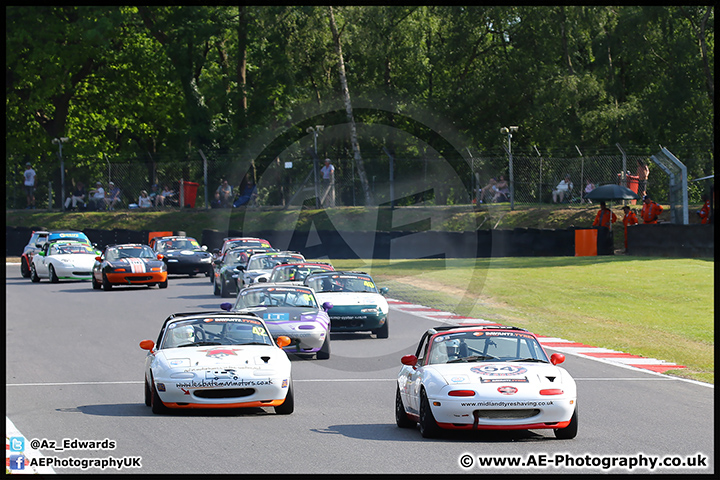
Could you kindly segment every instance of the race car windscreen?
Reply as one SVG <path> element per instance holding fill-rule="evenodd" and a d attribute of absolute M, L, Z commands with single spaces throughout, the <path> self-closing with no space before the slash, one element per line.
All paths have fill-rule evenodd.
<path fill-rule="evenodd" d="M 247 259 L 247 253 L 243 251 L 229 251 L 225 256 L 224 263 L 229 264 L 244 264 Z"/>
<path fill-rule="evenodd" d="M 429 356 L 429 364 L 435 364 L 470 362 L 525 361 L 547 363 L 548 359 L 536 339 L 532 335 L 516 332 L 470 331 L 466 332 L 451 332 L 435 336 L 431 342 Z"/>
<path fill-rule="evenodd" d="M 177 348 L 197 346 L 228 345 L 273 345 L 272 340 L 260 321 L 239 317 L 210 317 L 176 321 L 168 325 L 160 348 Z"/>
<path fill-rule="evenodd" d="M 378 293 L 377 288 L 370 276 L 362 275 L 319 275 L 310 277 L 306 283 L 317 292 L 355 292 Z"/>
<path fill-rule="evenodd" d="M 49 255 L 66 254 L 95 254 L 95 250 L 89 246 L 82 244 L 60 244 L 56 245 L 51 245 Z"/>
<path fill-rule="evenodd" d="M 313 293 L 309 288 L 293 288 L 268 287 L 264 288 L 251 288 L 242 290 L 238 295 L 234 309 L 237 311 L 249 308 L 258 307 L 304 307 L 317 309 L 318 305 Z"/>
<path fill-rule="evenodd" d="M 172 240 L 158 241 L 156 245 L 157 252 L 161 252 L 171 250 L 188 250 L 201 249 L 197 241 L 193 239 L 174 239 Z"/>
<path fill-rule="evenodd" d="M 156 254 L 149 246 L 141 245 L 135 246 L 124 246 L 109 248 L 106 255 L 106 261 L 116 261 L 125 258 L 156 258 Z"/>

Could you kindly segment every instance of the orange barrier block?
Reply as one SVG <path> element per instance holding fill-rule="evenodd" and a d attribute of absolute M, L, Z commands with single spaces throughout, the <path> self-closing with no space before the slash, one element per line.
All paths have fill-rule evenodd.
<path fill-rule="evenodd" d="M 575 256 L 597 256 L 597 230 L 593 229 L 579 229 L 575 231 Z"/>

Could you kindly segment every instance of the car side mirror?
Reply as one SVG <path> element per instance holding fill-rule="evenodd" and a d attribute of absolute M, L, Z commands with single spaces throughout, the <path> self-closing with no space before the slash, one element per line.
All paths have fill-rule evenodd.
<path fill-rule="evenodd" d="M 96 261 L 100 262 L 102 261 L 102 257 L 100 256 L 96 256 L 95 259 Z"/>
<path fill-rule="evenodd" d="M 232 308 L 232 304 L 228 302 L 225 302 L 220 305 L 221 310 L 230 311 Z"/>
<path fill-rule="evenodd" d="M 140 347 L 145 350 L 152 351 L 155 345 L 153 341 L 151 340 L 144 340 L 139 343 Z"/>
<path fill-rule="evenodd" d="M 329 310 L 333 308 L 333 304 L 330 302 L 325 302 L 322 304 L 323 310 L 327 312 Z"/>
<path fill-rule="evenodd" d="M 557 365 L 564 362 L 565 360 L 565 355 L 564 355 L 560 353 L 554 353 L 553 355 L 552 353 L 550 360 L 553 365 Z"/>
<path fill-rule="evenodd" d="M 285 336 L 279 336 L 276 340 L 277 345 L 281 348 L 282 348 L 291 344 L 291 340 L 289 337 Z"/>
<path fill-rule="evenodd" d="M 417 363 L 418 358 L 414 355 L 406 355 L 401 358 L 401 362 L 403 365 L 407 365 L 413 367 L 415 367 Z"/>
<path fill-rule="evenodd" d="M 387 294 L 389 290 L 389 288 L 387 287 L 381 287 L 379 291 L 383 296 Z"/>
<path fill-rule="evenodd" d="M 162 254 L 157 254 L 157 258 L 158 260 L 162 260 L 164 257 L 164 255 Z"/>

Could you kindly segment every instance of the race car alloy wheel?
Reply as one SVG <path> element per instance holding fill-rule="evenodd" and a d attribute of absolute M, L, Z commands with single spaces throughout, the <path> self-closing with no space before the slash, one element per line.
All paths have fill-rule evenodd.
<path fill-rule="evenodd" d="M 112 286 L 112 285 L 107 278 L 108 277 L 104 274 L 103 273 L 102 280 L 102 286 L 103 290 L 107 291 L 111 290 Z"/>
<path fill-rule="evenodd" d="M 567 427 L 559 429 L 555 429 L 554 431 L 556 438 L 561 439 L 572 439 L 576 437 L 578 429 L 578 410 L 576 406 L 569 425 Z"/>
<path fill-rule="evenodd" d="M 293 384 L 291 379 L 288 383 L 288 390 L 285 399 L 283 403 L 279 405 L 274 407 L 275 413 L 278 414 L 284 415 L 293 413 L 294 409 L 294 401 Z"/>
<path fill-rule="evenodd" d="M 325 340 L 321 348 L 316 354 L 316 358 L 319 360 L 325 360 L 330 358 L 330 337 L 329 332 L 326 336 Z"/>
<path fill-rule="evenodd" d="M 59 279 L 56 273 L 53 265 L 49 265 L 49 277 L 51 282 L 54 283 L 58 283 L 59 281 Z"/>
<path fill-rule="evenodd" d="M 419 416 L 420 433 L 425 438 L 435 438 L 439 435 L 441 430 L 433 416 L 427 396 L 424 389 L 421 390 L 421 398 Z"/>
<path fill-rule="evenodd" d="M 395 412 L 395 417 L 397 426 L 401 428 L 414 428 L 417 422 L 410 419 L 405 411 L 400 392 L 399 386 L 396 391 Z"/>
<path fill-rule="evenodd" d="M 31 273 L 30 277 L 32 282 L 35 283 L 40 282 L 40 278 L 37 273 L 35 265 L 34 266 L 34 262 L 31 266 L 30 271 L 31 269 Z"/>

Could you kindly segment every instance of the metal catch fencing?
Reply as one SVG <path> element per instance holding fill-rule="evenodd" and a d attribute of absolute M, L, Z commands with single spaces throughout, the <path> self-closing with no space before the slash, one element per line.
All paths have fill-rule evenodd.
<path fill-rule="evenodd" d="M 668 202 L 668 183 L 674 167 L 662 168 L 647 155 L 602 155 L 561 158 L 513 154 L 513 177 L 510 183 L 508 156 L 468 156 L 463 160 L 467 165 L 467 173 L 459 174 L 445 159 L 432 156 L 419 156 L 412 158 L 395 157 L 385 150 L 365 154 L 364 163 L 371 202 L 376 205 L 468 205 L 478 200 L 483 189 L 502 176 L 508 181 L 514 205 L 518 207 L 553 203 L 553 192 L 567 174 L 573 186 L 562 198 L 562 203 L 581 203 L 587 182 L 596 186 L 609 183 L 624 184 L 637 191 L 637 162 L 641 160 L 651 165 L 645 188 L 658 202 Z M 257 197 L 253 205 L 292 208 L 322 206 L 361 206 L 366 204 L 365 192 L 359 178 L 356 162 L 349 152 L 331 159 L 335 169 L 334 184 L 324 184 L 320 170 L 323 158 L 313 158 L 310 151 L 287 151 L 264 166 L 236 155 L 196 152 L 184 158 L 161 157 L 108 159 L 93 171 L 79 165 L 88 165 L 88 158 L 66 162 L 65 191 L 68 197 L 76 182 L 83 181 L 89 191 L 98 180 L 106 190 L 111 181 L 121 189 L 121 209 L 137 203 L 142 191 L 160 191 L 166 186 L 175 193 L 174 201 L 164 206 L 176 207 L 211 208 L 216 191 L 223 179 L 227 179 L 237 195 L 247 178 L 251 176 L 257 185 Z M 59 179 L 52 177 L 44 195 L 55 195 L 49 203 L 51 208 L 61 209 Z M 483 203 L 510 203 L 510 195 L 484 195 Z M 676 196 L 691 187 L 686 183 L 670 189 Z M 15 196 L 14 204 L 24 204 L 22 192 L 5 192 Z M 38 189 L 38 204 L 42 209 L 42 190 Z M 689 192 L 692 199 L 700 194 Z"/>

